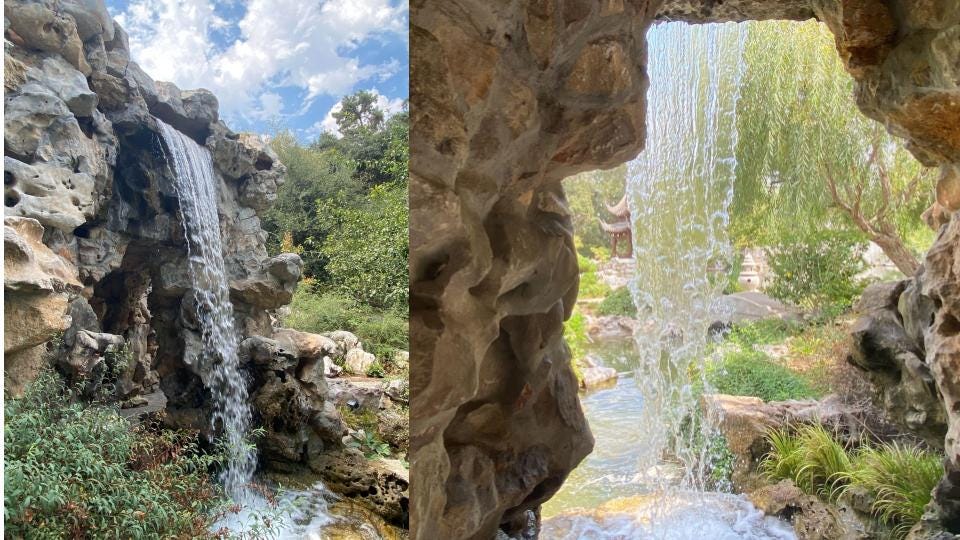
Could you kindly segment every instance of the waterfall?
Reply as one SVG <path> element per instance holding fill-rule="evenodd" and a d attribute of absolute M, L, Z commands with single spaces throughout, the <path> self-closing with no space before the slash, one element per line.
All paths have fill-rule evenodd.
<path fill-rule="evenodd" d="M 690 422 L 699 417 L 698 394 L 705 384 L 703 377 L 709 325 L 718 318 L 724 273 L 733 253 L 726 234 L 735 173 L 736 107 L 744 65 L 742 54 L 746 33 L 744 25 L 731 24 L 688 25 L 679 22 L 655 25 L 648 34 L 650 87 L 648 92 L 646 148 L 628 167 L 628 202 L 634 222 L 634 251 L 637 270 L 631 287 L 642 325 L 635 337 L 641 364 L 637 378 L 644 401 L 641 423 L 646 439 L 640 442 L 640 472 L 651 471 L 644 483 L 665 485 L 658 467 L 665 456 L 683 466 L 682 488 L 705 490 L 709 461 L 710 422 Z"/>
<path fill-rule="evenodd" d="M 197 319 L 201 325 L 202 347 L 201 358 L 195 359 L 204 371 L 210 369 L 203 382 L 210 388 L 213 407 L 211 426 L 228 454 L 228 462 L 221 475 L 221 480 L 228 495 L 238 502 L 246 498 L 247 489 L 256 465 L 255 455 L 244 439 L 252 422 L 245 380 L 239 369 L 238 339 L 225 269 L 218 211 L 218 185 L 209 151 L 185 135 L 158 119 L 173 170 L 187 245 L 189 273 L 192 285 Z"/>

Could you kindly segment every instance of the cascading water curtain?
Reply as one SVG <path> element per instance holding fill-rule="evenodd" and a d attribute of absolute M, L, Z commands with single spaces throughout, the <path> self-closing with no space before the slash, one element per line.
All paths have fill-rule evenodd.
<path fill-rule="evenodd" d="M 193 289 L 195 311 L 201 327 L 202 349 L 199 357 L 184 359 L 189 364 L 197 365 L 200 372 L 206 375 L 203 382 L 211 391 L 213 410 L 211 425 L 228 454 L 228 462 L 220 477 L 226 492 L 237 502 L 245 502 L 250 494 L 247 488 L 255 469 L 256 461 L 254 452 L 245 439 L 251 423 L 251 416 L 245 379 L 239 368 L 238 339 L 225 269 L 218 211 L 217 181 L 209 151 L 182 133 L 157 119 L 173 168 L 188 251 L 188 267 Z"/>
<path fill-rule="evenodd" d="M 745 25 L 729 24 L 688 25 L 679 22 L 655 25 L 648 33 L 650 86 L 648 92 L 646 147 L 640 156 L 628 165 L 628 199 L 633 219 L 636 272 L 631 287 L 642 325 L 635 337 L 642 362 L 636 377 L 645 401 L 641 420 L 646 439 L 640 442 L 642 481 L 665 489 L 668 482 L 656 467 L 665 459 L 683 465 L 681 488 L 705 490 L 710 460 L 711 422 L 701 420 L 699 397 L 706 383 L 703 379 L 710 324 L 722 314 L 719 300 L 732 252 L 726 235 L 735 174 L 736 108 L 743 68 L 742 52 L 746 34 Z"/>

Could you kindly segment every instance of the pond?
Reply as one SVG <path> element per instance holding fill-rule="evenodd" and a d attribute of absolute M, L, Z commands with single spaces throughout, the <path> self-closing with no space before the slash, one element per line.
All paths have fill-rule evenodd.
<path fill-rule="evenodd" d="M 570 475 L 559 492 L 542 507 L 543 527 L 541 537 L 553 539 L 630 539 L 699 540 L 708 539 L 787 540 L 796 538 L 791 526 L 784 521 L 763 515 L 743 496 L 728 493 L 706 492 L 680 489 L 676 484 L 683 475 L 679 465 L 662 462 L 652 470 L 639 471 L 638 441 L 645 436 L 646 427 L 642 423 L 643 395 L 631 374 L 620 378 L 614 387 L 588 392 L 581 400 L 595 440 L 594 450 Z M 638 368 L 639 357 L 631 340 L 609 340 L 592 343 L 587 351 L 604 365 L 613 367 L 623 374 Z M 650 478 L 657 478 L 658 482 L 650 483 Z"/>

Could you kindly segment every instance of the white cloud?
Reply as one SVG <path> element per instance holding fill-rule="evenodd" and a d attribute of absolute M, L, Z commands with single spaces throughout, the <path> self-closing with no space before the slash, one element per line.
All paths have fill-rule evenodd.
<path fill-rule="evenodd" d="M 359 82 L 372 78 L 382 80 L 395 73 L 401 64 L 396 59 L 379 64 L 364 64 L 355 56 L 357 46 L 365 40 L 388 34 L 405 37 L 407 29 L 407 8 L 404 2 L 392 7 L 390 0 L 329 0 L 325 2 L 304 2 L 300 0 L 248 0 L 245 13 L 240 21 L 227 21 L 215 11 L 215 0 L 133 0 L 125 12 L 116 17 L 129 34 L 133 58 L 155 79 L 172 81 L 184 88 L 205 87 L 218 96 L 223 114 L 228 117 L 262 118 L 278 111 L 279 95 L 271 89 L 290 86 L 302 89 L 308 102 L 321 95 L 341 96 L 353 90 Z M 212 32 L 234 28 L 239 38 L 218 48 L 211 37 Z M 397 50 L 397 56 L 408 54 Z"/>

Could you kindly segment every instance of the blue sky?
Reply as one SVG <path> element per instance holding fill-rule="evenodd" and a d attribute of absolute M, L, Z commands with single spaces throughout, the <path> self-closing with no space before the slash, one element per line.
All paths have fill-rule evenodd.
<path fill-rule="evenodd" d="M 106 0 L 109 11 L 130 35 L 131 55 L 153 79 L 173 82 L 183 89 L 203 87 L 213 91 L 219 99 L 221 116 L 233 130 L 269 133 L 278 125 L 293 130 L 301 139 L 311 140 L 324 130 L 336 132 L 331 114 L 342 96 L 360 89 L 376 90 L 382 107 L 394 113 L 408 96 L 408 9 L 406 0 Z"/>

